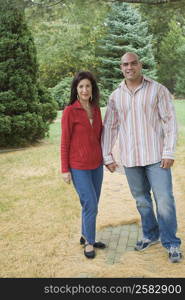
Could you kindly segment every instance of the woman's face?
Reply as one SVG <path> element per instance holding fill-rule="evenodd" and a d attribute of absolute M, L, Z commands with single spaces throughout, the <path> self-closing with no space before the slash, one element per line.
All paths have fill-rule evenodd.
<path fill-rule="evenodd" d="M 80 81 L 77 86 L 77 91 L 79 99 L 79 100 L 84 101 L 89 101 L 89 100 L 92 95 L 92 86 L 91 82 L 87 79 L 84 79 Z"/>

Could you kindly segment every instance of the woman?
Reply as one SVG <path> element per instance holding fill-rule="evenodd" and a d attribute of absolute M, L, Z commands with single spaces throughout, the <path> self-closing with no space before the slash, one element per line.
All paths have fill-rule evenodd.
<path fill-rule="evenodd" d="M 80 244 L 84 244 L 84 255 L 88 258 L 95 258 L 95 252 L 94 248 L 105 248 L 106 244 L 99 242 L 95 242 L 96 228 L 96 219 L 103 177 L 103 163 L 100 139 L 101 141 L 102 123 L 101 114 L 99 106 L 99 90 L 95 79 L 90 72 L 80 71 L 82 72 L 77 73 L 72 82 L 71 89 L 71 95 L 69 105 L 64 109 L 62 117 L 62 131 L 61 150 L 62 172 L 64 181 L 67 183 L 73 182 L 75 189 L 79 196 L 82 209 L 82 235 L 80 239 Z"/>

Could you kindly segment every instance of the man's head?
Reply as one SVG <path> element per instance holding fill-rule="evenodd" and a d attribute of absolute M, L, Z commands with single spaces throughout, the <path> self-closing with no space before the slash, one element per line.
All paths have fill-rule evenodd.
<path fill-rule="evenodd" d="M 124 54 L 121 59 L 121 66 L 120 66 L 124 76 L 126 79 L 126 80 L 134 82 L 139 80 L 141 77 L 142 65 L 137 54 L 130 52 L 128 52 Z"/>

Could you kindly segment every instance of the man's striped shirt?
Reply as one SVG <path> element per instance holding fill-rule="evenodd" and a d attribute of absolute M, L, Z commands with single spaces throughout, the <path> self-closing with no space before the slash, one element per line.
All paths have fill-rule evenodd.
<path fill-rule="evenodd" d="M 177 136 L 177 126 L 174 106 L 172 96 L 166 87 L 155 81 L 144 76 L 141 84 L 133 93 L 128 89 L 124 80 L 110 96 L 105 116 L 102 137 L 102 146 L 104 161 L 106 165 L 111 163 L 115 160 L 112 155 L 112 150 L 118 136 L 119 138 L 119 146 L 121 162 L 125 167 L 143 166 L 156 163 L 165 158 L 174 159 L 174 155 Z"/>

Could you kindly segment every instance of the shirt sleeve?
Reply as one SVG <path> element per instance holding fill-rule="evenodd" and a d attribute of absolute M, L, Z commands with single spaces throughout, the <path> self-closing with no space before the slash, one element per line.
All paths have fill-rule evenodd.
<path fill-rule="evenodd" d="M 61 122 L 61 132 L 62 130 L 61 139 L 61 171 L 62 173 L 69 172 L 69 156 L 70 146 L 72 131 L 71 109 L 70 111 L 69 107 L 66 107 L 63 112 Z"/>
<path fill-rule="evenodd" d="M 158 104 L 159 114 L 163 124 L 164 136 L 164 144 L 163 148 L 162 159 L 174 159 L 174 155 L 176 146 L 177 136 L 177 125 L 175 109 L 173 102 L 173 98 L 172 96 L 166 87 L 162 86 L 159 91 L 159 100 Z"/>
<path fill-rule="evenodd" d="M 102 149 L 104 164 L 107 165 L 114 162 L 113 153 L 112 155 L 112 150 L 116 141 L 118 134 L 119 128 L 118 113 L 116 108 L 114 99 L 113 94 L 112 94 L 109 99 L 103 123 L 103 127 L 101 141 Z"/>

